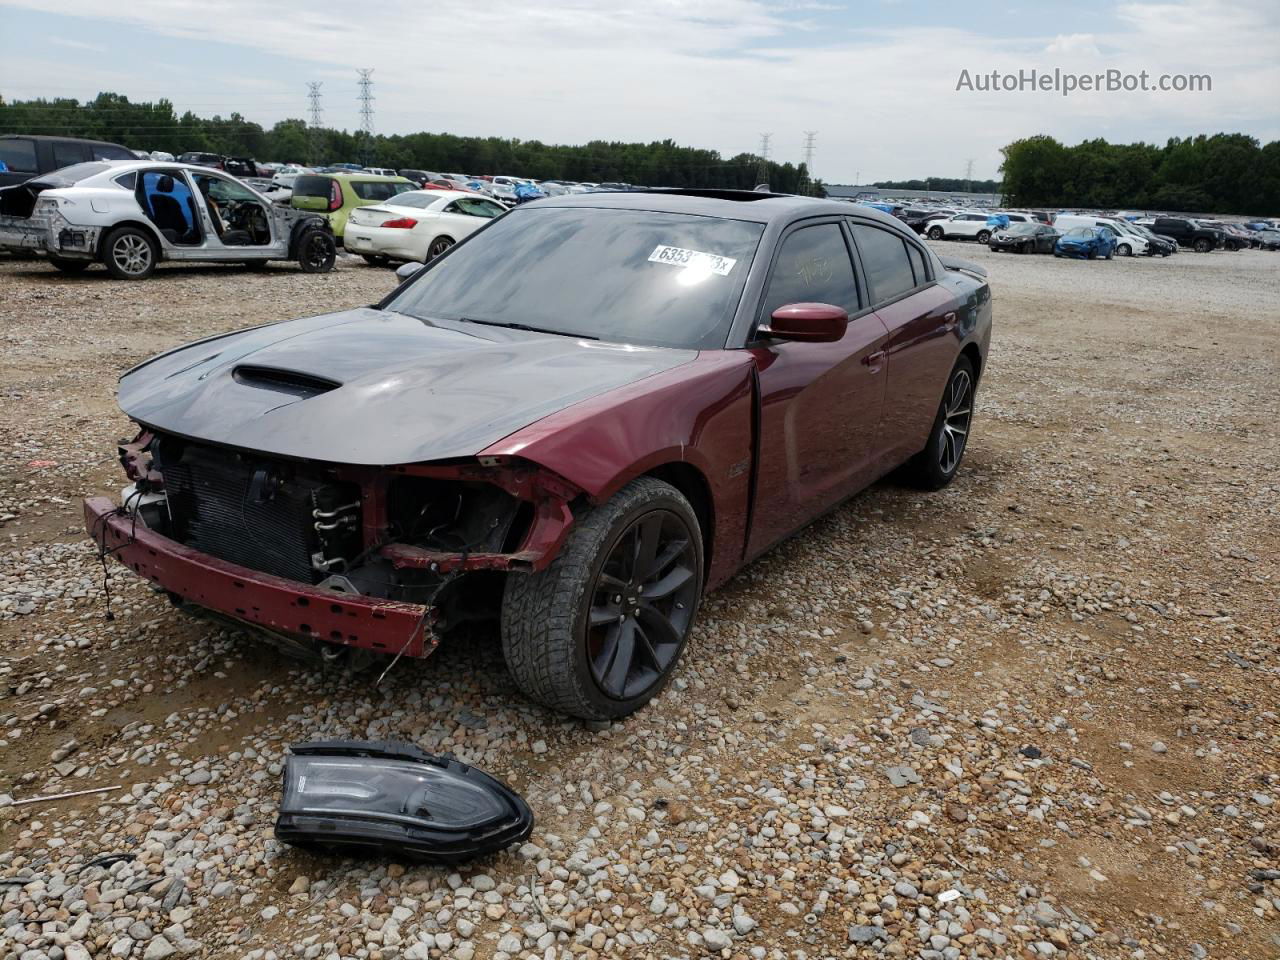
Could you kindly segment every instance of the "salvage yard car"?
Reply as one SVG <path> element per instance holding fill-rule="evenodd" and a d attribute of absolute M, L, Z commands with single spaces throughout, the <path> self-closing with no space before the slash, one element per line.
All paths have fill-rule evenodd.
<path fill-rule="evenodd" d="M 1053 256 L 1092 260 L 1102 257 L 1109 260 L 1113 258 L 1116 239 L 1116 234 L 1110 229 L 1104 226 L 1080 226 L 1068 230 L 1057 239 Z"/>
<path fill-rule="evenodd" d="M 80 163 L 0 191 L 0 250 L 44 253 L 53 266 L 66 273 L 79 273 L 100 261 L 116 279 L 139 280 L 149 277 L 161 260 L 235 262 L 258 267 L 272 260 L 296 260 L 304 272 L 326 272 L 333 268 L 336 250 L 333 237 L 323 217 L 276 204 L 234 178 L 212 168 L 148 161 Z"/>
<path fill-rule="evenodd" d="M 468 192 L 431 189 L 401 193 L 382 203 L 352 210 L 346 223 L 344 245 L 349 252 L 360 254 L 370 263 L 379 264 L 391 260 L 424 262 L 441 254 L 491 220 L 503 214 L 507 209 L 496 201 Z"/>
<path fill-rule="evenodd" d="M 982 268 L 938 257 L 894 217 L 836 201 L 735 191 L 650 191 L 558 197 L 520 206 L 428 263 L 377 305 L 222 334 L 159 354 L 122 375 L 118 403 L 140 430 L 119 452 L 129 483 L 119 504 L 100 496 L 84 501 L 87 530 L 102 550 L 182 603 L 255 628 L 282 644 L 418 658 L 433 652 L 444 630 L 478 617 L 499 616 L 504 654 L 515 682 L 533 699 L 573 716 L 601 719 L 629 715 L 663 688 L 686 644 L 703 595 L 775 544 L 893 469 L 928 490 L 953 480 L 965 451 L 991 333 L 991 293 Z"/>
<path fill-rule="evenodd" d="M 395 176 L 391 177 L 361 173 L 340 173 L 336 174 L 306 174 L 297 176 L 293 181 L 290 204 L 297 209 L 321 213 L 325 216 L 338 243 L 343 245 L 346 224 L 352 210 L 388 200 L 400 193 L 415 190 L 417 186 L 407 178 Z"/>
<path fill-rule="evenodd" d="M 988 246 L 994 252 L 1007 251 L 1022 254 L 1053 252 L 1059 233 L 1051 226 L 1030 222 L 1012 223 L 1008 228 L 996 230 L 991 236 Z"/>

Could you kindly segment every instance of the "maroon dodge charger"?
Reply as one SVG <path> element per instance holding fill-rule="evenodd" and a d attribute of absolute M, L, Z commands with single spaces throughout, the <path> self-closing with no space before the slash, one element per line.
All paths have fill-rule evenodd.
<path fill-rule="evenodd" d="M 991 330 L 990 291 L 981 267 L 938 257 L 900 222 L 873 209 L 800 197 L 725 191 L 651 191 L 552 198 L 517 207 L 434 260 L 377 305 L 226 333 L 171 350 L 125 373 L 118 402 L 141 431 L 119 451 L 130 482 L 119 504 L 96 497 L 85 502 L 87 527 L 101 549 L 162 588 L 176 603 L 253 628 L 279 643 L 331 656 L 427 656 L 446 630 L 468 620 L 497 616 L 510 673 L 529 697 L 579 718 L 612 718 L 632 713 L 662 689 L 686 645 L 703 593 L 828 509 L 897 467 L 924 489 L 938 489 L 954 478 L 964 452 Z"/>

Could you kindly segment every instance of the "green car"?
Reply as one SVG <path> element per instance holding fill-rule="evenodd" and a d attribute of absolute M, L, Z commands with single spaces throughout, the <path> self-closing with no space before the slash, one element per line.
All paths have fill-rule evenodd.
<path fill-rule="evenodd" d="M 294 182 L 291 204 L 294 208 L 326 214 L 336 241 L 341 245 L 349 213 L 354 208 L 383 202 L 398 194 L 418 189 L 417 185 L 406 178 L 357 173 L 346 174 L 314 174 L 298 175 Z"/>

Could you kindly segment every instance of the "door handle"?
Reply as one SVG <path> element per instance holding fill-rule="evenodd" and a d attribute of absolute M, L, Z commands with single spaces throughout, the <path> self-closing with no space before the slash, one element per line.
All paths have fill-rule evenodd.
<path fill-rule="evenodd" d="M 944 315 L 944 324 L 947 330 L 950 330 L 955 328 L 957 324 L 957 315 L 953 310 Z"/>
<path fill-rule="evenodd" d="M 886 356 L 885 350 L 876 350 L 863 357 L 863 364 L 874 369 L 878 368 L 883 362 Z"/>

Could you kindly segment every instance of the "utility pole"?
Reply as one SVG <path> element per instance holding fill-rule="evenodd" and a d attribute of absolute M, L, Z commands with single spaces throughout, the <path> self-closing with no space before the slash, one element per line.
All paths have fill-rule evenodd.
<path fill-rule="evenodd" d="M 361 68 L 357 70 L 359 77 L 359 88 L 360 92 L 358 98 L 361 104 L 361 129 L 363 144 L 363 151 L 362 162 L 367 165 L 372 145 L 373 129 L 373 111 L 372 78 L 373 68 Z"/>
<path fill-rule="evenodd" d="M 319 162 L 319 140 L 322 118 L 321 95 L 320 90 L 322 82 L 307 82 L 310 117 L 308 129 L 308 162 L 314 164 Z"/>
<path fill-rule="evenodd" d="M 815 147 L 815 139 L 818 131 L 805 131 L 804 157 L 805 171 L 805 177 L 801 187 L 801 193 L 806 194 L 810 193 L 810 185 L 813 179 L 812 170 L 813 155 Z"/>
<path fill-rule="evenodd" d="M 974 159 L 968 159 L 966 162 L 966 173 L 965 177 L 966 181 L 966 193 L 972 193 L 972 172 L 974 164 Z"/>
<path fill-rule="evenodd" d="M 756 177 L 757 185 L 763 184 L 767 184 L 769 177 L 769 153 L 770 149 L 771 133 L 760 133 L 760 160 L 757 169 L 757 175 Z"/>

